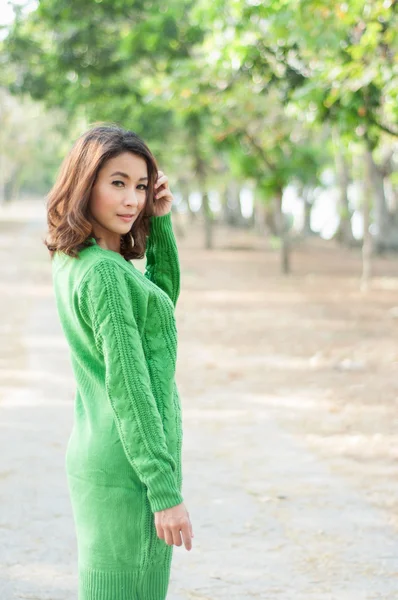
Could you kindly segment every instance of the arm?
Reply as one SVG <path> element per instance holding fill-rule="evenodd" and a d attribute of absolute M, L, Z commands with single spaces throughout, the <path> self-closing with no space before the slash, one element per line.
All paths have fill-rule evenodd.
<path fill-rule="evenodd" d="M 113 263 L 104 259 L 91 268 L 81 285 L 79 296 L 79 304 L 89 326 L 93 329 L 96 346 L 105 363 L 105 383 L 107 396 L 113 411 L 117 428 L 125 454 L 140 479 L 148 488 L 147 494 L 153 513 L 180 504 L 183 500 L 176 481 L 176 465 L 173 457 L 169 454 L 160 415 L 151 390 L 150 380 L 140 336 L 132 310 L 124 272 Z"/>
<path fill-rule="evenodd" d="M 175 307 L 180 291 L 180 269 L 177 245 L 173 229 L 170 210 L 167 214 L 160 216 L 152 216 L 150 220 L 150 234 L 147 240 L 146 253 L 146 265 L 144 275 L 150 280 L 167 293 Z"/>

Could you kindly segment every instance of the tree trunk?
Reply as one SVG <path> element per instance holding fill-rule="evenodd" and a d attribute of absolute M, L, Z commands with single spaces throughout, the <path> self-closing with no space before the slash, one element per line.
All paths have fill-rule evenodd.
<path fill-rule="evenodd" d="M 186 183 L 184 183 L 181 188 L 183 197 L 186 204 L 189 215 L 189 218 L 191 222 L 192 223 L 196 221 L 198 214 L 197 212 L 193 211 L 189 201 L 189 197 L 191 190 L 189 188 Z"/>
<path fill-rule="evenodd" d="M 10 187 L 9 202 L 11 202 L 18 201 L 22 184 L 22 177 L 19 170 L 19 172 L 15 173 L 13 177 L 12 178 L 12 182 Z"/>
<path fill-rule="evenodd" d="M 279 233 L 277 228 L 275 212 L 276 212 L 275 203 L 265 203 L 264 208 L 265 224 L 271 236 L 278 237 Z"/>
<path fill-rule="evenodd" d="M 207 191 L 204 191 L 202 197 L 202 209 L 205 219 L 205 248 L 210 250 L 213 246 L 213 238 L 212 234 L 213 230 L 212 223 L 212 217 L 210 208 L 208 195 Z"/>
<path fill-rule="evenodd" d="M 305 200 L 304 198 L 304 216 L 303 229 L 302 234 L 306 237 L 312 236 L 314 232 L 313 231 L 311 227 L 311 214 L 313 205 Z"/>
<path fill-rule="evenodd" d="M 311 227 L 311 216 L 314 203 L 312 196 L 312 190 L 308 186 L 304 186 L 301 191 L 301 195 L 304 203 L 304 216 L 302 234 L 305 237 L 313 236 L 315 233 Z"/>
<path fill-rule="evenodd" d="M 396 222 L 389 210 L 387 205 L 387 201 L 384 188 L 384 179 L 383 174 L 377 165 L 374 161 L 372 153 L 369 151 L 368 159 L 369 181 L 369 185 L 373 192 L 374 202 L 374 211 L 376 228 L 374 241 L 375 251 L 379 254 L 387 250 L 398 250 L 398 227 Z"/>
<path fill-rule="evenodd" d="M 202 213 L 204 217 L 205 231 L 205 249 L 213 249 L 213 220 L 209 202 L 206 177 L 206 168 L 205 163 L 201 157 L 197 143 L 195 146 L 195 167 L 202 195 Z"/>
<path fill-rule="evenodd" d="M 202 157 L 201 144 L 201 134 L 202 124 L 197 114 L 191 116 L 186 123 L 188 128 L 190 145 L 192 149 L 192 153 L 196 175 L 198 180 L 202 197 L 202 203 L 201 208 L 204 219 L 205 229 L 205 245 L 206 249 L 211 249 L 213 246 L 213 216 L 210 208 L 208 195 L 206 175 L 206 165 L 205 161 Z"/>
<path fill-rule="evenodd" d="M 253 211 L 254 230 L 261 236 L 265 236 L 267 228 L 266 223 L 266 213 L 264 201 L 254 198 Z"/>
<path fill-rule="evenodd" d="M 372 193 L 371 188 L 371 177 L 372 161 L 371 150 L 367 147 L 365 150 L 363 185 L 363 198 L 362 202 L 363 222 L 362 264 L 361 290 L 365 292 L 369 289 L 371 279 L 372 257 L 373 244 L 370 229 L 370 222 L 371 200 Z"/>
<path fill-rule="evenodd" d="M 5 202 L 5 179 L 2 167 L 2 160 L 0 155 L 0 206 L 4 204 Z"/>
<path fill-rule="evenodd" d="M 339 201 L 338 205 L 339 225 L 334 237 L 343 245 L 350 246 L 355 244 L 355 240 L 352 229 L 352 222 L 351 224 L 352 213 L 349 206 L 348 195 L 348 186 L 350 181 L 348 164 L 341 147 L 341 143 L 339 134 L 336 128 L 333 128 L 334 153 L 336 170 L 339 188 Z"/>
<path fill-rule="evenodd" d="M 189 217 L 191 223 L 195 220 L 197 216 L 195 212 L 193 212 L 189 203 L 189 198 L 190 188 L 188 180 L 184 178 L 180 178 L 177 183 L 177 187 L 179 188 L 182 198 L 182 203 L 186 206 Z M 180 232 L 180 237 L 185 237 L 185 232 L 181 225 Z"/>
<path fill-rule="evenodd" d="M 0 206 L 5 203 L 6 190 L 5 173 L 5 160 L 4 155 L 1 150 L 1 145 L 0 148 Z M 0 140 L 0 145 L 1 143 L 1 138 Z"/>
<path fill-rule="evenodd" d="M 225 212 L 226 222 L 230 225 L 236 227 L 242 226 L 245 222 L 242 213 L 240 201 L 240 184 L 236 180 L 232 179 L 226 184 L 226 195 Z"/>
<path fill-rule="evenodd" d="M 229 217 L 228 200 L 228 185 L 226 184 L 222 186 L 221 197 L 221 202 L 222 210 L 221 208 L 222 219 L 222 223 L 224 224 L 228 224 Z"/>
<path fill-rule="evenodd" d="M 276 194 L 274 202 L 275 208 L 274 215 L 275 221 L 275 225 L 281 244 L 281 269 L 283 274 L 289 274 L 291 270 L 290 267 L 290 251 L 288 235 L 286 224 L 286 220 L 282 210 L 282 202 L 283 190 L 278 190 Z"/>
<path fill-rule="evenodd" d="M 397 220 L 398 210 L 398 188 L 393 185 L 391 178 L 391 173 L 385 178 L 384 183 L 385 191 L 389 198 L 389 212 L 393 217 L 395 221 Z"/>
<path fill-rule="evenodd" d="M 5 138 L 4 134 L 6 121 L 5 118 L 5 107 L 3 104 L 3 99 L 0 95 L 0 109 L 1 107 L 0 116 L 1 116 L 0 123 L 0 207 L 5 201 L 5 153 L 4 149 L 5 143 Z"/>

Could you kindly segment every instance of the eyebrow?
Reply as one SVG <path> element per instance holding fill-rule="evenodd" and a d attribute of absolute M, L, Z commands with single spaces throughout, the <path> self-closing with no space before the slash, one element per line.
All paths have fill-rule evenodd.
<path fill-rule="evenodd" d="M 112 177 L 118 175 L 119 175 L 127 179 L 130 179 L 130 176 L 124 172 L 118 171 L 113 173 L 109 176 Z M 148 180 L 148 177 L 142 177 L 138 180 L 141 181 Z"/>

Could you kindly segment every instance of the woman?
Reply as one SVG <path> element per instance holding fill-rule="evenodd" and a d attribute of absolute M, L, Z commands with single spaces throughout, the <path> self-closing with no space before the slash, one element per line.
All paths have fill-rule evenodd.
<path fill-rule="evenodd" d="M 96 125 L 79 138 L 62 164 L 58 178 L 47 198 L 49 236 L 43 241 L 51 252 L 53 280 L 58 313 L 69 348 L 76 385 L 74 423 L 66 454 L 66 469 L 78 543 L 79 600 L 164 600 L 168 588 L 173 546 L 192 547 L 192 526 L 181 493 L 182 480 L 181 467 L 182 428 L 180 399 L 175 381 L 177 335 L 174 311 L 180 289 L 180 275 L 178 253 L 171 220 L 172 195 L 166 175 L 157 169 L 156 161 L 145 143 L 134 133 L 113 125 Z M 144 258 L 146 249 L 145 275 L 131 263 L 130 258 Z"/>

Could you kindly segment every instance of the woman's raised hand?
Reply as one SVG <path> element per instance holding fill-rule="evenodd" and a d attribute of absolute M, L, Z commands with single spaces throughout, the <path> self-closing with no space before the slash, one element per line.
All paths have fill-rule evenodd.
<path fill-rule="evenodd" d="M 158 178 L 155 183 L 154 192 L 154 216 L 162 216 L 170 212 L 174 197 L 169 187 L 168 177 L 162 171 L 158 170 Z"/>

